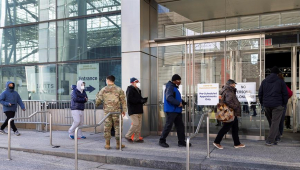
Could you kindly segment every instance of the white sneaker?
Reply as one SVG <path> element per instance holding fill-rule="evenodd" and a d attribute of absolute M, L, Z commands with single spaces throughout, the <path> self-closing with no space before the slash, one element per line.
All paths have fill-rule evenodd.
<path fill-rule="evenodd" d="M 17 136 L 18 136 L 22 135 L 17 131 L 16 131 L 13 133 Z"/>
<path fill-rule="evenodd" d="M 3 130 L 0 130 L 0 134 L 4 134 L 3 135 L 8 133 Z"/>

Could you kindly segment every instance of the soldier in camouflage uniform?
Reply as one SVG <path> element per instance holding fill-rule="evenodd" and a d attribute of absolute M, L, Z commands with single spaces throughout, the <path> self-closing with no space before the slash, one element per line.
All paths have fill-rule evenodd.
<path fill-rule="evenodd" d="M 124 91 L 119 87 L 114 84 L 115 78 L 112 74 L 106 78 L 106 80 L 107 86 L 106 86 L 100 90 L 96 96 L 96 106 L 98 106 L 103 102 L 104 105 L 103 108 L 105 115 L 109 113 L 110 112 L 122 112 L 122 115 L 125 116 L 125 112 L 127 111 L 127 107 L 125 97 Z M 105 120 L 104 131 L 104 135 L 106 142 L 105 149 L 110 149 L 111 130 L 112 126 L 113 125 L 115 129 L 116 147 L 118 150 L 120 145 L 119 132 L 119 128 L 123 128 L 119 126 L 119 115 L 113 114 L 115 115 L 111 115 Z M 126 147 L 122 144 L 122 148 Z M 121 111 L 121 107 L 122 105 L 122 109 Z"/>

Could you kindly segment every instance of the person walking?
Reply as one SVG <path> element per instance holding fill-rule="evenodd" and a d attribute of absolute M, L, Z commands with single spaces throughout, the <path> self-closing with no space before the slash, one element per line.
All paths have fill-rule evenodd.
<path fill-rule="evenodd" d="M 125 112 L 127 112 L 127 108 L 125 96 L 124 91 L 119 87 L 115 85 L 115 78 L 112 74 L 106 78 L 106 82 L 107 86 L 106 86 L 99 91 L 96 96 L 96 107 L 97 107 L 102 103 L 104 104 L 103 108 L 105 116 L 106 115 L 110 112 L 121 112 L 123 116 L 125 116 Z M 119 128 L 119 121 L 124 121 L 123 120 L 119 120 L 119 115 L 113 114 L 108 117 L 105 121 L 104 130 L 104 137 L 106 141 L 105 149 L 110 149 L 111 130 L 112 126 L 113 125 L 115 129 L 116 147 L 118 149 L 120 149 L 120 141 L 119 131 L 120 126 Z M 123 149 L 126 145 L 121 146 Z M 122 106 L 122 108 L 119 107 Z"/>
<path fill-rule="evenodd" d="M 143 140 L 139 138 L 141 130 L 142 125 L 143 105 L 144 104 L 146 103 L 148 98 L 143 98 L 142 95 L 141 91 L 138 86 L 137 86 L 139 82 L 140 81 L 133 77 L 130 80 L 131 85 L 127 88 L 126 92 L 128 111 L 128 113 L 131 119 L 132 123 L 132 124 L 129 130 L 125 136 L 126 139 L 130 142 L 136 142 L 140 143 L 144 142 Z M 134 133 L 134 137 L 132 141 L 131 137 Z"/>
<path fill-rule="evenodd" d="M 85 103 L 88 101 L 88 97 L 84 89 L 85 89 L 85 82 L 81 80 L 80 79 L 77 83 L 77 86 L 72 85 L 73 89 L 73 90 L 71 94 L 71 112 L 73 119 L 73 123 L 71 127 L 70 127 L 68 131 L 69 133 L 69 137 L 72 139 L 74 139 L 74 133 L 76 128 L 83 125 L 84 123 L 84 113 Z M 84 137 L 81 130 L 82 129 L 79 129 L 77 138 L 80 139 L 86 139 L 85 135 Z"/>
<path fill-rule="evenodd" d="M 163 131 L 159 140 L 159 145 L 166 148 L 170 146 L 166 143 L 166 139 L 172 128 L 172 127 L 174 123 L 177 131 L 178 141 L 178 146 L 181 147 L 186 147 L 185 135 L 184 124 L 182 118 L 182 108 L 186 103 L 182 100 L 181 95 L 178 89 L 180 84 L 181 84 L 181 77 L 177 74 L 176 74 L 172 76 L 172 80 L 167 83 L 166 86 L 164 98 L 164 111 L 166 114 L 166 123 L 164 127 Z"/>
<path fill-rule="evenodd" d="M 220 149 L 224 149 L 222 145 L 221 146 L 221 142 L 225 134 L 231 129 L 232 129 L 232 136 L 234 143 L 234 148 L 243 148 L 246 146 L 245 145 L 240 143 L 238 132 L 239 130 L 238 123 L 238 119 L 241 115 L 241 106 L 236 95 L 236 91 L 237 89 L 235 88 L 236 84 L 234 80 L 229 79 L 226 84 L 222 89 L 219 94 L 222 96 L 221 102 L 222 101 L 230 108 L 234 110 L 234 117 L 235 115 L 234 121 L 230 122 L 223 122 L 223 126 L 222 127 L 218 133 L 216 138 L 215 139 L 213 144 L 216 148 Z"/>
<path fill-rule="evenodd" d="M 268 137 L 266 141 L 266 145 L 268 146 L 277 145 L 277 140 L 280 140 L 280 136 L 279 125 L 283 114 L 284 108 L 284 107 L 287 103 L 288 99 L 288 94 L 285 82 L 280 78 L 279 79 L 278 75 L 280 71 L 276 66 L 271 69 L 271 74 L 264 79 L 266 80 L 263 80 L 259 89 L 258 97 L 261 104 L 264 108 L 267 119 L 270 125 L 270 129 Z"/>
<path fill-rule="evenodd" d="M 7 134 L 4 129 L 5 129 L 8 124 L 9 119 L 13 118 L 15 117 L 15 113 L 17 109 L 17 104 L 20 106 L 23 111 L 25 111 L 25 107 L 19 94 L 15 90 L 15 84 L 11 81 L 7 81 L 6 86 L 6 90 L 0 94 L 0 102 L 3 106 L 3 111 L 6 115 L 7 117 L 4 123 L 2 124 L 0 132 L 2 134 Z M 16 136 L 20 136 L 21 135 L 18 131 L 14 123 L 14 120 L 12 120 L 11 123 L 11 128 L 13 129 L 14 133 Z"/>

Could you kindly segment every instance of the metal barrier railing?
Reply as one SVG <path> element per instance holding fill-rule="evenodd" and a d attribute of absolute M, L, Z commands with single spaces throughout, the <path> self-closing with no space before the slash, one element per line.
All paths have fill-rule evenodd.
<path fill-rule="evenodd" d="M 15 120 L 19 120 L 24 119 L 26 120 L 31 118 L 37 114 L 40 113 L 49 113 L 50 115 L 50 144 L 52 147 L 52 123 L 51 119 L 52 121 L 52 116 L 50 112 L 46 111 L 37 111 L 33 113 L 27 117 L 13 118 L 9 119 L 8 124 L 8 160 L 11 160 L 11 121 Z"/>
<path fill-rule="evenodd" d="M 53 125 L 60 126 L 71 126 L 73 122 L 71 111 L 71 101 L 69 100 L 62 100 L 60 101 L 46 101 L 47 103 L 47 110 L 52 112 L 53 116 Z M 94 101 L 88 101 L 85 103 L 84 116 L 84 124 L 87 125 L 95 125 L 96 123 L 96 109 Z M 96 128 L 95 126 L 94 132 L 96 133 Z M 48 124 L 47 122 L 46 125 Z"/>
<path fill-rule="evenodd" d="M 194 134 L 191 136 L 187 138 L 186 146 L 187 150 L 186 165 L 186 170 L 188 170 L 191 168 L 189 167 L 190 161 L 190 150 L 189 148 L 190 140 L 196 136 L 199 132 L 201 125 L 203 121 L 205 115 L 206 116 L 207 114 L 207 158 L 210 158 L 209 140 L 209 119 L 208 112 L 203 114 L 202 115 L 200 119 L 196 130 Z"/>
<path fill-rule="evenodd" d="M 32 113 L 39 111 L 46 111 L 46 101 L 40 100 L 23 100 L 24 105 L 26 109 L 26 111 L 21 111 L 23 110 L 19 107 L 17 107 L 16 114 L 15 118 L 22 117 L 27 117 Z M 46 122 L 47 117 L 43 115 L 39 115 L 30 120 L 24 120 L 20 121 L 18 120 L 14 123 L 27 123 L 36 124 L 36 130 L 41 131 L 42 129 L 42 125 L 47 123 Z M 6 118 L 5 114 L 0 114 L 0 122 L 4 122 Z M 0 110 L 2 110 L 3 106 L 1 104 L 0 106 Z"/>
<path fill-rule="evenodd" d="M 119 114 L 119 131 L 120 139 L 120 143 L 119 147 L 121 152 L 122 150 L 122 116 L 121 112 L 109 112 L 98 124 L 92 125 L 87 126 L 87 125 L 77 127 L 75 130 L 75 136 L 74 134 L 75 144 L 75 170 L 78 170 L 78 136 L 77 138 L 78 134 L 78 131 L 79 129 L 95 127 L 96 129 L 96 127 L 101 125 L 110 115 L 115 114 Z"/>

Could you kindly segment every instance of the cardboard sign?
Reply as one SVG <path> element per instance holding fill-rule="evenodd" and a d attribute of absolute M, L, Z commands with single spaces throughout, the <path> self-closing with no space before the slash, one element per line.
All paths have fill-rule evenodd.
<path fill-rule="evenodd" d="M 197 87 L 197 102 L 198 100 L 197 104 L 200 105 L 217 105 L 219 102 L 219 84 L 217 83 L 213 83 L 215 84 L 198 84 Z"/>
<path fill-rule="evenodd" d="M 236 86 L 237 91 L 236 94 L 239 101 L 240 102 L 256 102 L 256 82 L 248 82 L 246 83 L 237 83 Z"/>

